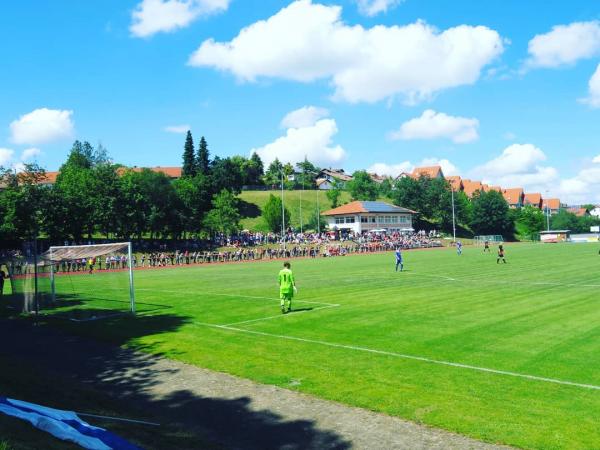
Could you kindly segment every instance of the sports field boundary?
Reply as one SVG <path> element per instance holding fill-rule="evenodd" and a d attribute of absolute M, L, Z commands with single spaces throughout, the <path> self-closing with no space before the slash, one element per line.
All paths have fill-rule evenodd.
<path fill-rule="evenodd" d="M 356 346 L 306 338 L 264 332 L 235 327 L 228 325 L 222 325 L 198 322 L 194 322 L 196 325 L 215 328 L 230 331 L 280 339 L 284 339 L 306 343 L 315 344 L 329 347 L 362 352 L 387 356 L 433 364 L 465 369 L 493 374 L 525 379 L 535 381 L 567 386 L 600 391 L 600 386 L 557 379 L 496 369 L 477 366 L 454 362 L 434 359 L 415 355 L 410 355 L 365 347 Z"/>

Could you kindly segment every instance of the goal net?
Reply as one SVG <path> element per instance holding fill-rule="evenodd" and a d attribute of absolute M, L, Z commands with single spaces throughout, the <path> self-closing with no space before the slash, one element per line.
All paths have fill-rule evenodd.
<path fill-rule="evenodd" d="M 479 235 L 474 237 L 474 241 L 475 245 L 480 246 L 482 246 L 487 242 L 491 244 L 497 244 L 505 242 L 502 235 Z"/>
<path fill-rule="evenodd" d="M 131 242 L 108 244 L 69 246 L 54 246 L 40 256 L 26 257 L 12 261 L 10 270 L 13 304 L 24 312 L 56 316 L 75 321 L 85 321 L 102 319 L 128 313 L 135 314 L 136 308 L 133 280 L 133 269 L 135 262 L 131 250 Z"/>

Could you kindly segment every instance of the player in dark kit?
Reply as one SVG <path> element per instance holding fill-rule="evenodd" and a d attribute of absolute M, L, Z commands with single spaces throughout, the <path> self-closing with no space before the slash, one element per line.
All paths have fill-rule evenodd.
<path fill-rule="evenodd" d="M 502 260 L 506 265 L 506 262 L 504 250 L 502 243 L 498 248 L 498 252 L 497 263 L 501 262 L 499 261 Z"/>
<path fill-rule="evenodd" d="M 484 253 L 487 252 L 491 253 L 490 247 L 489 245 L 489 241 L 486 240 L 484 243 L 484 249 L 483 251 Z"/>

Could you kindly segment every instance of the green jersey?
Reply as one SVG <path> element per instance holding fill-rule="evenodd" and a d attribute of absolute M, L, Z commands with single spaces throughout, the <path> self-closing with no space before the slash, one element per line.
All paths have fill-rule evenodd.
<path fill-rule="evenodd" d="M 289 293 L 293 292 L 293 288 L 295 284 L 293 273 L 290 269 L 284 268 L 279 272 L 278 279 L 279 284 L 280 288 L 280 293 Z"/>

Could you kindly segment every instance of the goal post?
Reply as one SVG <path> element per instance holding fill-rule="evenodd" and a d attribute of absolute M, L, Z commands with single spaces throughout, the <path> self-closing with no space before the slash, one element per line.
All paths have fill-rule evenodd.
<path fill-rule="evenodd" d="M 54 308 L 59 309 L 66 304 L 80 306 L 68 309 L 68 312 L 77 313 L 78 321 L 93 320 L 127 312 L 136 315 L 136 307 L 133 270 L 136 262 L 133 254 L 131 242 L 117 242 L 119 243 L 64 246 L 53 246 L 40 256 L 49 282 L 49 294 Z"/>
<path fill-rule="evenodd" d="M 499 244 L 504 242 L 504 240 L 502 235 L 476 235 L 478 236 L 474 236 L 474 242 L 476 246 L 482 246 L 487 242 L 491 244 Z"/>

